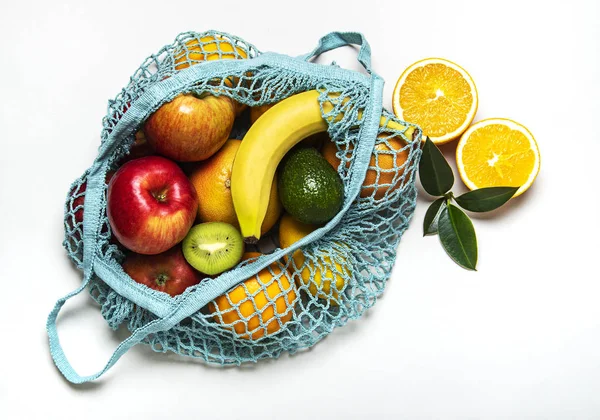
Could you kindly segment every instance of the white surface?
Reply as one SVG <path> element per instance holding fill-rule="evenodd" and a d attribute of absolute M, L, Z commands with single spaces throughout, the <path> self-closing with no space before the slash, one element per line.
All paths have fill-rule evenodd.
<path fill-rule="evenodd" d="M 0 3 L 0 278 L 3 283 L 1 313 L 0 419 L 200 418 L 291 419 L 317 418 L 498 419 L 591 419 L 600 417 L 600 285 L 598 273 L 598 177 L 600 97 L 600 7 L 596 1 L 543 2 L 509 1 L 303 1 L 297 4 L 275 1 L 178 2 L 104 1 L 92 5 L 42 0 Z M 413 223 L 401 241 L 398 260 L 384 297 L 363 319 L 335 332 L 309 352 L 248 367 L 220 369 L 135 347 L 97 384 L 75 387 L 64 381 L 49 359 L 45 320 L 56 299 L 76 287 L 80 279 L 61 246 L 63 201 L 70 183 L 91 164 L 99 144 L 99 134 L 107 100 L 119 91 L 142 60 L 184 30 L 204 30 L 214 28 L 240 35 L 264 50 L 300 54 L 312 50 L 320 36 L 332 30 L 361 30 L 371 43 L 375 70 L 387 80 L 385 96 L 388 108 L 395 80 L 410 63 L 429 56 L 447 57 L 467 68 L 476 81 L 481 101 L 477 118 L 510 117 L 528 126 L 538 140 L 542 157 L 541 173 L 531 190 L 494 215 L 474 218 L 480 245 L 478 273 L 464 271 L 450 261 L 435 237 L 421 238 L 421 225 L 428 199 L 420 197 Z M 123 336 L 110 331 L 87 295 L 68 304 L 58 325 L 62 341 L 73 364 L 84 374 L 99 370 Z M 353 52 L 349 49 L 325 57 L 352 66 Z M 452 159 L 453 145 L 443 148 Z"/>

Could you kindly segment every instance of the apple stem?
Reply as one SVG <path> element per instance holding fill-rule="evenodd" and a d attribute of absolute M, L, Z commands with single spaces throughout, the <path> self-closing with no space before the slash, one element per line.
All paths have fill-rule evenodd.
<path fill-rule="evenodd" d="M 162 192 L 152 194 L 156 200 L 160 202 L 164 202 L 166 200 L 167 196 L 167 195 L 166 191 L 160 191 Z"/>
<path fill-rule="evenodd" d="M 162 286 L 167 282 L 168 278 L 168 277 L 166 274 L 162 273 L 156 277 L 156 283 L 158 286 Z"/>
<path fill-rule="evenodd" d="M 210 95 L 210 93 L 206 92 L 199 93 L 197 92 L 190 92 L 190 94 L 194 97 L 198 99 L 203 99 Z"/>

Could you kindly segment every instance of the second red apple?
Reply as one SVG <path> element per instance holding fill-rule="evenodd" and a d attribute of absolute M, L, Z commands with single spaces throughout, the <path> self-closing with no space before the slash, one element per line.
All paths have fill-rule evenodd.
<path fill-rule="evenodd" d="M 184 292 L 186 288 L 199 283 L 204 276 L 198 272 L 188 264 L 183 254 L 180 246 L 175 246 L 169 250 L 158 255 L 146 256 L 148 255 L 133 254 L 127 255 L 122 265 L 124 270 L 132 279 L 153 289 L 167 293 L 172 296 L 178 295 Z"/>

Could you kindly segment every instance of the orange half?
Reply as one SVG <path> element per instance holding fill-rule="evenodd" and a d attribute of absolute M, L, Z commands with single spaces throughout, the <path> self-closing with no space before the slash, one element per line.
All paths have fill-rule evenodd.
<path fill-rule="evenodd" d="M 462 136 L 458 144 L 456 152 L 456 159 L 460 177 L 468 188 L 472 190 L 480 188 L 498 186 L 521 186 L 514 196 L 518 196 L 524 192 L 532 185 L 540 169 L 540 155 L 538 146 L 532 134 L 526 127 L 512 120 L 500 118 L 493 118 L 480 121 L 471 126 Z"/>
<path fill-rule="evenodd" d="M 478 95 L 474 81 L 465 69 L 448 60 L 439 58 L 429 58 L 417 62 L 408 67 L 399 78 L 394 89 L 392 100 L 393 110 L 396 116 L 401 119 L 418 125 L 423 131 L 423 139 L 428 137 L 436 144 L 443 144 L 458 138 L 467 128 L 474 119 L 478 105 Z"/>

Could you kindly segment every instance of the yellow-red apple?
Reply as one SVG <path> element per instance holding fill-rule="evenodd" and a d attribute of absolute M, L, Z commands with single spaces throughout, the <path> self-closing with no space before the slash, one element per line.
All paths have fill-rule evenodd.
<path fill-rule="evenodd" d="M 147 140 L 151 147 L 159 154 L 180 162 L 200 161 L 206 159 L 216 152 L 225 142 L 229 137 L 235 118 L 235 104 L 229 97 L 223 96 L 183 94 L 176 97 L 170 102 L 163 105 L 149 117 L 144 126 L 144 132 Z"/>

